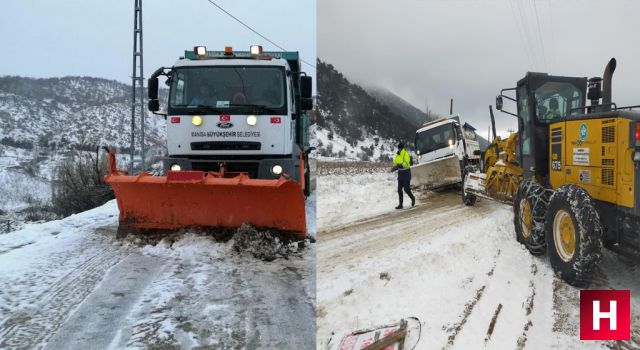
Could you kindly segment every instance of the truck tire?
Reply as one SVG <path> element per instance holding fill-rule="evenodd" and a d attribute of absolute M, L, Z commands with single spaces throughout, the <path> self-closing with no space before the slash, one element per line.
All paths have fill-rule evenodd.
<path fill-rule="evenodd" d="M 532 255 L 542 255 L 547 251 L 544 225 L 545 216 L 548 206 L 550 196 L 548 191 L 544 189 L 541 185 L 531 180 L 525 180 L 520 182 L 514 201 L 514 224 L 516 236 L 516 240 L 524 245 Z"/>
<path fill-rule="evenodd" d="M 588 285 L 594 270 L 601 259 L 602 241 L 602 230 L 599 215 L 590 196 L 584 189 L 575 185 L 565 185 L 556 190 L 551 197 L 545 220 L 546 237 L 550 261 L 556 275 L 571 285 L 579 287 Z"/>
<path fill-rule="evenodd" d="M 467 174 L 469 173 L 469 169 L 468 168 L 465 164 L 465 162 L 462 162 L 462 186 L 461 190 L 462 200 L 465 206 L 472 206 L 475 204 L 476 200 L 476 195 L 469 193 L 468 194 L 465 190 L 465 185 Z"/>

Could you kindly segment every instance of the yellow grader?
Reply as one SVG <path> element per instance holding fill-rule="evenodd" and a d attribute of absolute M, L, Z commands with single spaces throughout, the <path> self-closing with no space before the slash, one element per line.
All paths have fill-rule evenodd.
<path fill-rule="evenodd" d="M 610 59 L 602 78 L 568 77 L 529 72 L 514 88 L 504 89 L 496 99 L 496 109 L 518 118 L 519 131 L 505 140 L 496 137 L 483 156 L 483 173 L 473 173 L 471 169 L 466 169 L 463 198 L 466 205 L 474 204 L 467 197 L 481 196 L 513 204 L 516 239 L 535 255 L 548 253 L 552 267 L 558 276 L 570 284 L 579 286 L 588 284 L 595 268 L 601 259 L 601 249 L 605 248 L 637 259 L 640 248 L 640 113 L 632 110 L 640 106 L 618 107 L 611 99 L 611 79 L 616 67 L 616 59 Z M 503 97 L 512 101 L 517 105 L 517 114 L 503 110 Z M 515 98 L 506 95 L 507 91 L 515 92 Z M 585 105 L 588 97 L 590 105 Z"/>

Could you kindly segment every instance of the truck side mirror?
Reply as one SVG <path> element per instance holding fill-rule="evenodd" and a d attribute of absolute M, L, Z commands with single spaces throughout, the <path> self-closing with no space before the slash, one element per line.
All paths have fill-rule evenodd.
<path fill-rule="evenodd" d="M 148 79 L 148 96 L 149 100 L 157 100 L 158 98 L 158 79 L 157 77 L 153 77 Z"/>
<path fill-rule="evenodd" d="M 160 100 L 155 99 L 152 99 L 148 100 L 148 110 L 152 112 L 156 112 L 158 111 L 160 106 L 159 101 Z"/>
<path fill-rule="evenodd" d="M 303 98 L 305 97 L 301 98 L 301 109 L 306 111 L 314 109 L 313 108 L 313 99 L 311 98 Z"/>
<path fill-rule="evenodd" d="M 503 103 L 503 101 L 502 96 L 497 96 L 496 99 L 496 109 L 502 111 Z"/>
<path fill-rule="evenodd" d="M 301 76 L 300 79 L 300 85 L 301 97 L 304 98 L 311 98 L 312 96 L 312 78 L 308 76 Z"/>

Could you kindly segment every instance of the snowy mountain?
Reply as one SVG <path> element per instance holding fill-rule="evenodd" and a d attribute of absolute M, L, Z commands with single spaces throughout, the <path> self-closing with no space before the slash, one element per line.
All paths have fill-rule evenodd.
<path fill-rule="evenodd" d="M 382 104 L 386 105 L 392 112 L 402 117 L 412 124 L 419 125 L 431 120 L 440 118 L 442 117 L 430 111 L 424 112 L 419 109 L 401 97 L 390 91 L 381 87 L 363 86 L 366 92 L 377 100 Z"/>
<path fill-rule="evenodd" d="M 0 225 L 3 215 L 25 209 L 33 203 L 47 202 L 51 195 L 51 180 L 55 166 L 76 151 L 95 151 L 96 146 L 116 146 L 121 154 L 128 152 L 130 140 L 131 96 L 131 86 L 116 81 L 90 77 L 73 77 L 38 79 L 13 76 L 0 77 L 0 194 Z M 150 113 L 146 120 L 146 145 L 150 156 L 165 153 L 165 120 Z"/>
<path fill-rule="evenodd" d="M 130 126 L 131 108 L 130 104 L 131 88 L 126 84 L 106 79 L 87 77 L 73 77 L 38 79 L 10 76 L 0 77 L 0 144 L 26 149 L 37 147 L 53 150 L 59 147 L 71 147 L 92 148 L 98 145 L 110 145 L 122 148 L 128 147 L 130 140 Z M 146 128 L 147 145 L 160 148 L 164 143 L 164 120 L 151 114 L 147 117 Z"/>
<path fill-rule="evenodd" d="M 398 107 L 392 108 L 369 94 L 360 86 L 351 82 L 331 65 L 318 59 L 317 70 L 318 106 L 318 147 L 320 156 L 326 158 L 344 158 L 366 160 L 376 160 L 385 159 L 395 153 L 395 143 L 402 141 L 409 146 L 413 143 L 414 134 L 419 123 L 411 121 L 394 111 L 400 111 Z"/>

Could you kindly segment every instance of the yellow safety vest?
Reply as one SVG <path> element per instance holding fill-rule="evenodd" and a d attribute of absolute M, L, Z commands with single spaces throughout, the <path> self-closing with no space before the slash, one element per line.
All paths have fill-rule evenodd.
<path fill-rule="evenodd" d="M 397 165 L 399 169 L 406 169 L 410 168 L 410 156 L 408 152 L 404 149 L 402 149 L 399 154 L 395 156 L 394 161 L 394 166 Z"/>

